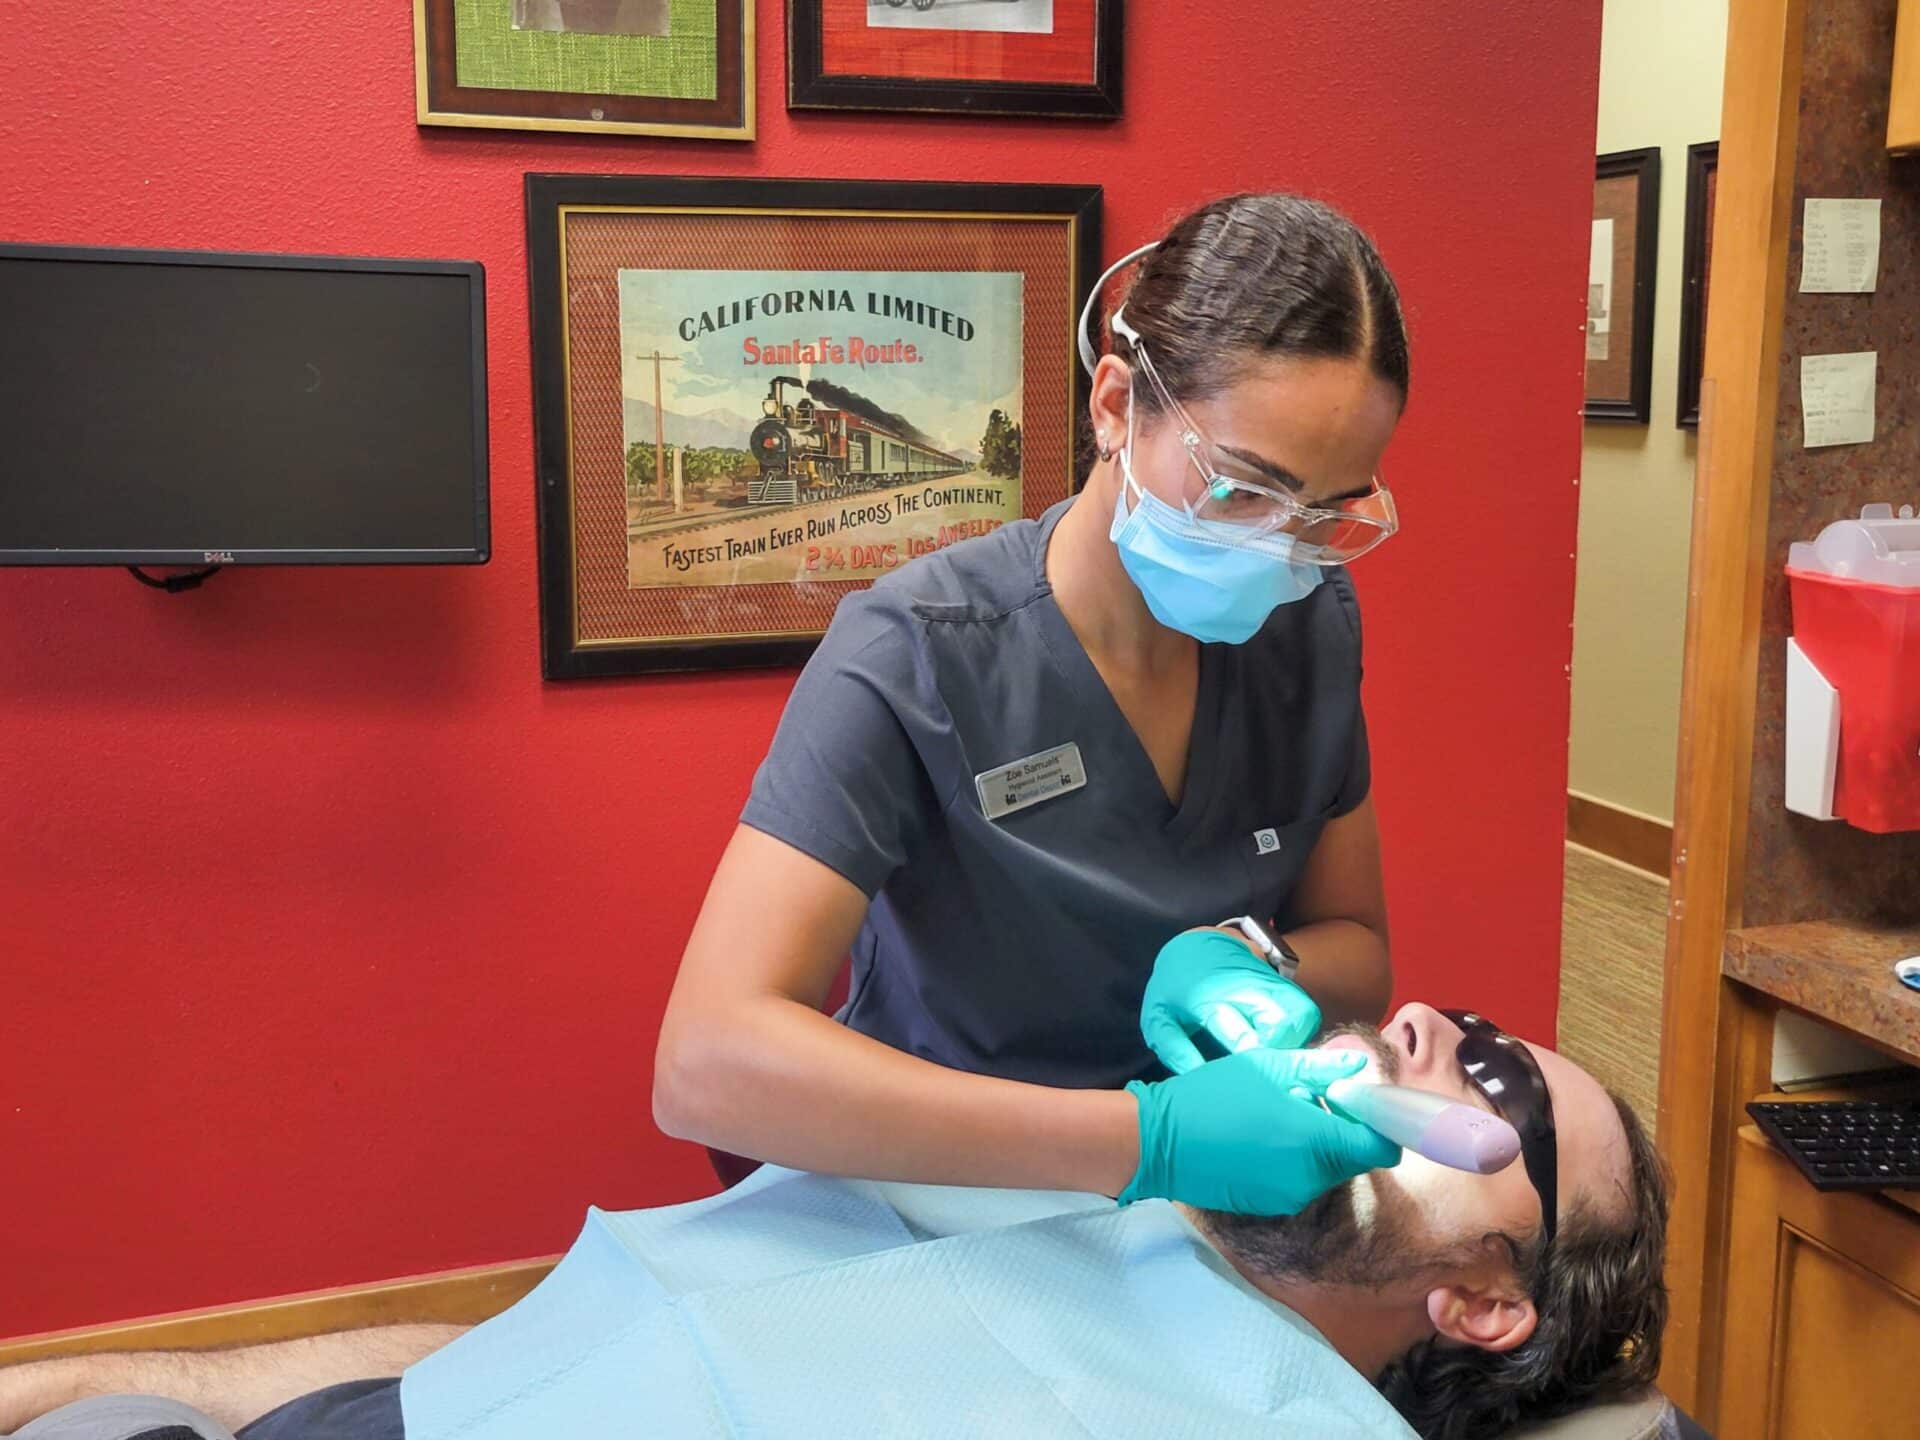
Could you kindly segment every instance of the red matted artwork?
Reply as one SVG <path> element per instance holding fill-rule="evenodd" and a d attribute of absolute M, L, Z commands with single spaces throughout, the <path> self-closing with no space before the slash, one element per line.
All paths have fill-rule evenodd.
<path fill-rule="evenodd" d="M 789 109 L 850 109 L 1113 118 L 1121 113 L 1122 0 L 789 0 Z"/>

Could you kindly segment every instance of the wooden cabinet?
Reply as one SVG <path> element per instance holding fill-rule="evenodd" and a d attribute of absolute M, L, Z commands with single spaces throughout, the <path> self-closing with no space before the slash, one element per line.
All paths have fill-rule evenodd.
<path fill-rule="evenodd" d="M 1734 1155 L 1733 1200 L 1717 1433 L 1742 1440 L 1814 1440 L 1818 1437 L 1920 1437 L 1920 1214 L 1887 1196 L 1815 1190 L 1753 1127 L 1742 1127 Z"/>
<path fill-rule="evenodd" d="M 1826 1022 L 1920 1069 L 1920 1008 L 1892 977 L 1891 962 L 1920 946 L 1920 836 L 1872 835 L 1787 814 L 1782 802 L 1784 683 L 1791 610 L 1781 571 L 1792 544 L 1875 498 L 1888 465 L 1913 452 L 1917 411 L 1888 406 L 1874 453 L 1807 450 L 1794 389 L 1800 356 L 1871 348 L 1881 356 L 1881 395 L 1910 395 L 1920 374 L 1910 337 L 1920 329 L 1920 248 L 1920 193 L 1911 159 L 1890 159 L 1882 145 L 1920 149 L 1920 0 L 1865 0 L 1735 0 L 1730 6 L 1692 547 L 1657 1139 L 1675 1177 L 1667 1270 L 1671 1304 L 1661 1380 L 1664 1390 L 1722 1440 L 1920 1440 L 1920 1211 L 1891 1195 L 1818 1192 L 1750 1129 L 1743 1106 L 1770 1086 L 1773 1017 L 1783 1007 Z M 1888 241 L 1872 303 L 1794 288 L 1801 200 L 1807 196 L 1878 196 Z"/>
<path fill-rule="evenodd" d="M 1895 33 L 1888 127 L 1886 143 L 1888 151 L 1903 153 L 1920 150 L 1920 0 L 1899 0 Z"/>

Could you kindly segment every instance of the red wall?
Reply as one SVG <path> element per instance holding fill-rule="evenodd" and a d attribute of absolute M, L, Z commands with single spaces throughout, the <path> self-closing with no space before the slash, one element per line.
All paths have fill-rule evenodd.
<path fill-rule="evenodd" d="M 763 0 L 759 13 L 760 141 L 748 145 L 417 130 L 406 4 L 16 6 L 0 54 L 0 240 L 477 258 L 488 268 L 495 560 L 483 569 L 235 570 L 179 597 L 146 590 L 117 570 L 0 570 L 0 1336 L 555 1251 L 571 1240 L 587 1202 L 627 1207 L 686 1199 L 712 1188 L 701 1153 L 653 1131 L 648 1099 L 655 1029 L 685 934 L 790 684 L 790 672 L 551 685 L 539 680 L 521 175 L 528 169 L 1100 182 L 1111 255 L 1148 237 L 1178 210 L 1228 188 L 1296 187 L 1334 200 L 1370 227 L 1404 288 L 1415 339 L 1413 404 L 1388 459 L 1406 530 L 1359 568 L 1369 627 L 1369 699 L 1402 994 L 1485 1005 L 1512 1026 L 1547 1035 L 1555 1014 L 1583 315 L 1600 5 L 1530 0 L 1131 4 L 1125 121 L 1111 125 L 786 114 L 782 6 Z"/>

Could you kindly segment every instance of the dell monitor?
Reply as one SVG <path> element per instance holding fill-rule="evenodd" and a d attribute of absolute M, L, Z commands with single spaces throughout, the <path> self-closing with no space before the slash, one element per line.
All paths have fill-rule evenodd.
<path fill-rule="evenodd" d="M 480 563 L 489 555 L 483 272 L 478 263 L 16 245 L 0 245 L 0 565 L 140 565 Z"/>

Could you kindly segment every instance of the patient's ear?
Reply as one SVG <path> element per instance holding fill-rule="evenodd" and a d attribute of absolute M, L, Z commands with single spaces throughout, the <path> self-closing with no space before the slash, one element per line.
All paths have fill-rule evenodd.
<path fill-rule="evenodd" d="M 1426 1298 L 1429 1318 L 1440 1337 L 1493 1352 L 1506 1352 L 1525 1342 L 1533 1333 L 1538 1317 L 1532 1301 L 1512 1286 L 1510 1276 L 1506 1282 L 1489 1285 L 1462 1283 L 1434 1288 Z"/>

